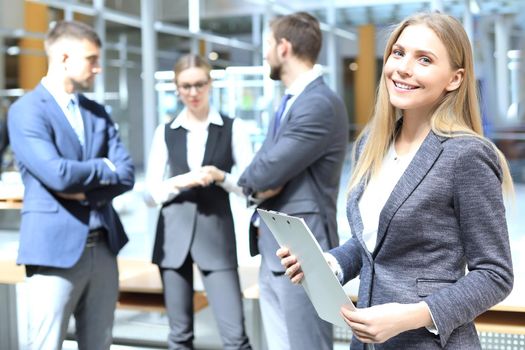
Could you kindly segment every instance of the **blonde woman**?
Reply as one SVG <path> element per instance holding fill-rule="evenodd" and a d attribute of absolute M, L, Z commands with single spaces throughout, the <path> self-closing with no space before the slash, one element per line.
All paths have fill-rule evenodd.
<path fill-rule="evenodd" d="M 356 143 L 356 160 L 351 179 L 347 213 L 353 237 L 341 246 L 331 250 L 326 257 L 343 283 L 360 276 L 357 311 L 341 310 L 341 315 L 354 333 L 351 349 L 365 349 L 367 343 L 375 343 L 375 349 L 481 349 L 473 319 L 506 297 L 512 289 L 513 273 L 502 193 L 502 188 L 512 191 L 512 183 L 504 156 L 483 136 L 474 75 L 471 48 L 467 35 L 459 22 L 445 13 L 416 14 L 397 26 L 389 38 L 384 57 L 384 65 L 373 118 Z M 286 248 L 277 251 L 293 282 L 299 282 L 302 277 L 300 265 Z"/>
<path fill-rule="evenodd" d="M 218 325 L 225 350 L 251 349 L 245 330 L 240 286 L 237 271 L 236 244 L 232 214 L 229 199 L 229 191 L 242 195 L 242 191 L 236 184 L 237 180 L 230 172 L 234 164 L 242 171 L 251 160 L 251 145 L 248 135 L 243 128 L 240 120 L 223 116 L 210 105 L 211 67 L 207 61 L 196 55 L 183 55 L 174 66 L 177 93 L 185 107 L 173 121 L 159 126 L 155 133 L 148 162 L 146 185 L 152 198 L 161 205 L 153 254 L 153 262 L 159 266 L 163 283 L 165 300 L 170 326 L 168 341 L 169 349 L 193 349 L 193 263 L 200 269 L 204 286 Z"/>

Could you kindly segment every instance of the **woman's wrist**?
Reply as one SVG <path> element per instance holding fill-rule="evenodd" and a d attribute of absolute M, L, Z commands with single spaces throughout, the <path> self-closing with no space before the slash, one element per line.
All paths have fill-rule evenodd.
<path fill-rule="evenodd" d="M 423 301 L 414 304 L 410 304 L 410 310 L 407 314 L 407 322 L 409 322 L 409 329 L 416 329 L 420 328 L 433 326 L 433 323 L 428 305 Z"/>
<path fill-rule="evenodd" d="M 226 172 L 219 169 L 217 169 L 218 176 L 217 177 L 216 182 L 219 183 L 223 183 L 225 181 L 226 177 Z"/>

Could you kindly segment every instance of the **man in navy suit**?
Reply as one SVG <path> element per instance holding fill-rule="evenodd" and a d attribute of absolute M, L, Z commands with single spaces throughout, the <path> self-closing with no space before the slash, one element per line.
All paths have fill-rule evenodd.
<path fill-rule="evenodd" d="M 118 273 L 116 255 L 126 242 L 127 238 L 117 214 L 111 204 L 113 198 L 132 188 L 134 184 L 134 168 L 129 154 L 121 142 L 116 128 L 103 106 L 85 97 L 81 92 L 91 86 L 96 74 L 100 72 L 99 55 L 101 44 L 99 37 L 89 26 L 78 22 L 64 21 L 56 24 L 47 35 L 45 42 L 49 63 L 47 74 L 35 89 L 16 101 L 9 110 L 8 127 L 12 148 L 15 154 L 25 188 L 21 222 L 19 252 L 17 262 L 26 266 L 29 349 L 61 349 L 70 317 L 74 315 L 76 323 L 76 336 L 80 349 L 96 350 L 109 349 L 112 339 L 111 334 L 115 307 L 118 295 Z"/>
<path fill-rule="evenodd" d="M 324 82 L 319 72 L 313 69 L 321 47 L 322 37 L 318 21 L 312 15 L 302 12 L 276 18 L 271 24 L 266 59 L 271 69 L 270 78 L 282 81 L 286 88 L 284 97 L 270 125 L 265 141 L 251 163 L 240 177 L 239 182 L 245 192 L 260 202 L 259 207 L 283 212 L 304 218 L 324 251 L 339 245 L 336 218 L 336 203 L 342 166 L 348 141 L 348 124 L 346 110 L 342 101 Z M 284 274 L 284 269 L 276 255 L 278 244 L 266 225 L 262 224 L 258 231 L 252 226 L 250 230 L 251 254 L 261 253 L 262 259 L 259 279 L 261 314 L 270 350 L 304 349 L 327 350 L 333 348 L 332 326 L 320 319 L 302 287 L 291 284 Z"/>

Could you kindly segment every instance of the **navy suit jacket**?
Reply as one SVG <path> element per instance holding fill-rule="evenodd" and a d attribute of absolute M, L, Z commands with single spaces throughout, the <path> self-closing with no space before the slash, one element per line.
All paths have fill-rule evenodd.
<path fill-rule="evenodd" d="M 83 118 L 85 131 L 85 145 L 82 147 L 75 133 L 58 104 L 46 88 L 39 83 L 36 89 L 23 96 L 12 105 L 8 114 L 8 129 L 12 148 L 15 154 L 25 188 L 21 222 L 18 264 L 50 266 L 64 268 L 72 267 L 79 259 L 83 251 L 89 230 L 89 218 L 91 209 L 99 211 L 103 226 L 108 230 L 108 241 L 111 251 L 116 254 L 128 240 L 121 223 L 111 204 L 113 198 L 134 187 L 134 169 L 131 157 L 121 142 L 114 124 L 102 105 L 79 95 L 79 106 Z M 57 192 L 73 193 L 84 192 L 88 200 L 82 202 L 63 199 L 57 196 Z M 109 159 L 116 167 L 115 172 L 104 162 L 104 158 Z"/>

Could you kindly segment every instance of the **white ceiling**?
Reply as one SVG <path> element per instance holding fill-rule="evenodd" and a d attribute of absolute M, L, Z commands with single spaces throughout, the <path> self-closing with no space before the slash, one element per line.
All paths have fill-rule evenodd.
<path fill-rule="evenodd" d="M 517 26 L 525 25 L 525 0 L 427 0 L 421 1 L 407 0 L 255 0 L 200 0 L 201 21 L 217 21 L 217 27 L 223 19 L 229 27 L 236 27 L 232 20 L 236 18 L 241 26 L 243 21 L 251 21 L 252 14 L 261 14 L 274 12 L 283 14 L 298 11 L 306 11 L 313 12 L 322 22 L 328 22 L 327 15 L 331 6 L 335 7 L 336 26 L 345 29 L 351 29 L 360 25 L 372 23 L 381 26 L 389 25 L 398 22 L 405 17 L 415 12 L 432 10 L 438 6 L 442 6 L 444 12 L 449 13 L 461 19 L 468 6 L 474 11 L 474 16 L 494 16 L 498 14 L 514 15 Z M 195 0 L 182 1 L 162 0 L 159 13 L 160 19 L 178 22 L 187 21 L 188 7 L 188 1 Z"/>

